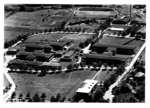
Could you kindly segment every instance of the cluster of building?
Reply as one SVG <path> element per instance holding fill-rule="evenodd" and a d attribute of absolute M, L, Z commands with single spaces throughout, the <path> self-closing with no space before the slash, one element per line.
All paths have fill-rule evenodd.
<path fill-rule="evenodd" d="M 140 40 L 135 40 L 136 37 L 139 37 L 145 39 L 145 27 L 144 23 L 143 25 L 138 21 L 141 24 L 133 23 L 137 21 L 131 21 L 131 17 L 127 16 L 117 17 L 116 19 L 117 14 L 116 10 L 115 10 L 111 8 L 97 8 L 82 7 L 75 10 L 74 9 L 74 14 L 75 16 L 69 20 L 67 24 L 65 25 L 64 29 L 73 28 L 79 29 L 79 31 L 82 29 L 87 29 L 94 30 L 91 32 L 94 32 L 100 29 L 100 25 L 105 23 L 108 18 L 113 19 L 108 27 L 103 31 L 101 35 L 102 37 L 98 39 L 91 45 L 90 50 L 91 50 L 89 54 L 81 54 L 82 56 L 82 62 L 84 62 L 87 64 L 91 64 L 94 62 L 102 61 L 102 62 L 110 64 L 117 64 L 124 63 L 130 59 L 134 55 L 135 55 L 138 49 L 143 42 Z M 52 36 L 50 35 L 52 34 L 44 34 L 30 36 L 23 44 L 23 48 L 20 51 L 16 50 L 11 50 L 7 53 L 13 54 L 17 53 L 16 55 L 16 59 L 11 61 L 8 66 L 11 67 L 17 65 L 22 64 L 25 66 L 30 67 L 35 69 L 39 69 L 40 66 L 41 70 L 45 68 L 50 69 L 54 67 L 58 69 L 62 68 L 61 62 L 70 62 L 70 63 L 74 62 L 78 55 L 76 54 L 80 52 L 81 48 L 79 48 L 79 44 L 84 42 L 88 39 L 92 40 L 95 39 L 92 35 L 72 34 L 56 34 Z M 135 44 L 140 42 L 139 46 Z M 132 36 L 132 32 L 134 32 L 134 35 Z M 78 52 L 75 51 L 78 50 Z M 134 25 L 139 25 L 137 26 Z"/>
<path fill-rule="evenodd" d="M 46 70 L 59 70 L 66 67 L 66 65 L 64 66 L 65 63 L 69 65 L 69 64 L 77 62 L 79 54 L 79 51 L 77 50 L 81 40 L 81 42 L 83 42 L 87 40 L 84 38 L 88 38 L 93 37 L 88 35 L 83 35 L 83 39 L 80 39 L 76 40 L 75 35 L 77 38 L 79 34 L 65 34 L 65 36 L 62 32 L 62 37 L 58 38 L 60 39 L 52 40 L 48 40 L 48 39 L 51 35 L 51 33 L 47 36 L 47 40 L 42 38 L 36 38 L 36 34 L 35 36 L 31 36 L 31 40 L 30 37 L 21 45 L 23 45 L 21 49 L 18 50 L 12 49 L 7 52 L 7 54 L 11 54 L 11 55 L 15 54 L 16 55 L 16 59 L 10 61 L 8 65 L 9 68 L 14 69 L 20 69 L 20 71 L 33 70 L 37 71 Z M 57 34 L 58 33 L 54 34 L 57 35 Z M 43 34 L 38 34 L 41 35 Z"/>

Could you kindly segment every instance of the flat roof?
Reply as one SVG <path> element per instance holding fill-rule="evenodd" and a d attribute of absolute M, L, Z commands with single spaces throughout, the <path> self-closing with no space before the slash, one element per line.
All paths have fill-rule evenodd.
<path fill-rule="evenodd" d="M 76 92 L 81 93 L 90 93 L 92 89 L 98 82 L 99 81 L 95 80 L 88 79 L 84 81 L 82 86 L 79 88 L 78 88 Z"/>

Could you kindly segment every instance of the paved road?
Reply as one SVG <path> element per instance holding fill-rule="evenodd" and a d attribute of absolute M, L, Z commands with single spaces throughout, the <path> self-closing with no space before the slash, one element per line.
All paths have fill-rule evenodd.
<path fill-rule="evenodd" d="M 124 73 L 120 76 L 118 78 L 115 83 L 114 83 L 110 86 L 108 91 L 106 91 L 104 95 L 104 100 L 105 98 L 107 100 L 108 98 L 109 102 L 112 102 L 112 100 L 114 96 L 113 94 L 112 96 L 112 92 L 113 88 L 117 86 L 122 80 L 130 71 L 130 70 L 133 66 L 134 64 L 137 60 L 144 49 L 145 49 L 146 45 L 145 43 L 144 43 L 137 54 L 135 56 L 132 60 L 130 64 L 128 64 L 130 65 L 126 67 Z"/>
<path fill-rule="evenodd" d="M 8 73 L 8 69 L 7 66 L 9 62 L 10 61 L 16 58 L 16 56 L 9 56 L 5 55 L 4 57 L 5 59 L 4 63 L 5 61 L 4 66 L 5 68 L 4 73 L 4 74 L 8 80 L 12 85 L 12 86 L 8 92 L 3 96 L 3 100 L 5 101 L 9 100 L 7 99 L 10 98 L 12 93 L 15 91 L 16 87 L 16 86 L 13 80 Z M 12 47 L 14 47 L 23 41 L 18 41 L 18 42 L 11 46 Z M 5 54 L 8 50 L 9 49 L 4 49 Z"/>
<path fill-rule="evenodd" d="M 7 72 L 8 72 L 8 71 L 7 67 L 4 73 L 4 74 L 9 82 L 11 83 L 9 84 L 13 84 L 12 85 L 9 91 L 3 96 L 3 100 L 5 101 L 9 100 L 7 99 L 10 98 L 12 93 L 15 91 L 16 87 L 16 86 L 14 82 L 10 76 Z"/>

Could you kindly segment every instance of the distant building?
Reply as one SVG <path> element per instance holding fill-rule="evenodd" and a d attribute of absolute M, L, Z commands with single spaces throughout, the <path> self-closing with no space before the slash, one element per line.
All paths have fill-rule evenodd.
<path fill-rule="evenodd" d="M 63 61 L 68 61 L 69 62 L 73 61 L 75 53 L 75 51 L 71 50 L 69 51 L 65 54 L 62 56 L 60 60 Z"/>
<path fill-rule="evenodd" d="M 109 48 L 110 49 L 111 47 L 111 51 L 115 51 L 117 55 L 118 54 L 129 55 L 135 54 L 136 48 L 137 47 L 126 45 L 115 45 L 103 44 L 98 43 L 94 44 L 92 48 L 94 52 L 95 51 L 99 53 L 103 53 Z"/>
<path fill-rule="evenodd" d="M 92 97 L 92 96 L 94 93 L 99 82 L 96 80 L 92 80 L 88 79 L 84 81 L 83 80 L 81 87 L 76 90 L 76 101 L 80 101 L 82 99 L 86 102 L 91 101 Z"/>
<path fill-rule="evenodd" d="M 130 26 L 122 25 L 112 25 L 112 26 L 108 28 L 104 31 L 104 35 L 119 36 L 117 37 L 121 36 L 124 36 L 129 34 L 129 30 Z"/>
<path fill-rule="evenodd" d="M 19 51 L 17 49 L 11 48 L 7 50 L 9 51 L 6 52 L 7 55 L 14 55 Z"/>

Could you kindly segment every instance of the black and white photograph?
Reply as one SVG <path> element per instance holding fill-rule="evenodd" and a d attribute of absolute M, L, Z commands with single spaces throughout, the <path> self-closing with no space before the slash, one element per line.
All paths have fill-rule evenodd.
<path fill-rule="evenodd" d="M 40 4 L 20 3 L 18 4 L 4 4 L 4 39 L 3 62 L 4 66 L 3 79 L 3 101 L 7 103 L 64 103 L 145 103 L 145 90 L 146 82 L 145 84 L 146 70 L 145 64 L 146 42 L 146 24 L 147 4 L 66 4 Z"/>

